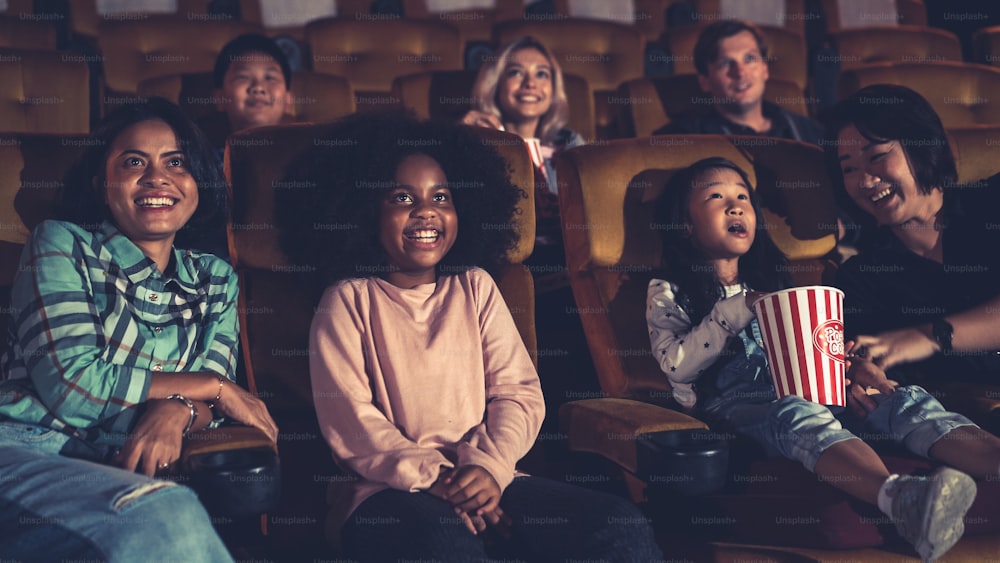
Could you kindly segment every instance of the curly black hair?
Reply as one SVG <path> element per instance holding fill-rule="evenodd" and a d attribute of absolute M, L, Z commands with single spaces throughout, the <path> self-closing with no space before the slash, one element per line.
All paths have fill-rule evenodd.
<path fill-rule="evenodd" d="M 176 235 L 175 246 L 187 249 L 224 226 L 228 215 L 227 205 L 228 191 L 221 164 L 215 150 L 199 128 L 174 103 L 159 97 L 151 97 L 147 100 L 123 105 L 108 115 L 95 127 L 79 160 L 70 168 L 65 177 L 58 207 L 58 218 L 78 224 L 90 230 L 96 230 L 102 221 L 114 219 L 101 191 L 105 187 L 108 152 L 119 135 L 135 124 L 151 120 L 160 120 L 170 126 L 185 157 L 185 163 L 198 188 L 198 205 L 193 215 Z"/>
<path fill-rule="evenodd" d="M 698 323 L 710 312 L 715 303 L 725 295 L 714 269 L 706 260 L 702 252 L 693 243 L 688 231 L 691 224 L 689 208 L 691 194 L 701 175 L 714 170 L 731 170 L 737 173 L 750 190 L 750 201 L 757 218 L 756 236 L 748 252 L 739 258 L 740 279 L 752 289 L 760 291 L 775 291 L 789 287 L 787 259 L 768 234 L 759 194 L 754 190 L 746 172 L 730 160 L 720 157 L 710 157 L 699 161 L 675 173 L 668 182 L 655 207 L 655 218 L 661 229 L 664 268 L 681 290 L 681 304 L 688 312 L 693 323 Z"/>
<path fill-rule="evenodd" d="M 418 153 L 431 157 L 440 165 L 448 181 L 459 222 L 459 234 L 451 250 L 438 265 L 438 274 L 457 274 L 477 266 L 495 274 L 507 261 L 508 252 L 518 243 L 519 234 L 513 221 L 518 203 L 528 195 L 511 182 L 508 163 L 470 127 L 441 122 L 421 121 L 406 113 L 393 111 L 352 114 L 326 126 L 303 158 L 289 169 L 290 181 L 308 188 L 297 190 L 280 190 L 276 193 L 275 216 L 286 254 L 296 263 L 316 268 L 324 286 L 344 279 L 383 274 L 392 271 L 379 239 L 380 203 L 395 186 L 394 177 L 401 160 Z"/>

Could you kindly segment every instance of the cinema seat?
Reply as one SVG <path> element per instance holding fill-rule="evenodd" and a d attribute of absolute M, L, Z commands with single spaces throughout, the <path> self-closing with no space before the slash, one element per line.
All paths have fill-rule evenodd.
<path fill-rule="evenodd" d="M 310 22 L 306 27 L 306 40 L 312 53 L 312 70 L 346 77 L 356 93 L 358 109 L 399 106 L 399 101 L 390 95 L 393 79 L 398 76 L 425 71 L 462 70 L 462 38 L 458 29 L 442 21 L 428 20 L 373 19 L 354 19 L 326 18 Z"/>
<path fill-rule="evenodd" d="M 0 132 L 70 134 L 89 132 L 90 104 L 90 72 L 87 62 L 72 54 L 53 51 L 32 51 L 16 49 L 0 48 Z"/>
<path fill-rule="evenodd" d="M 948 142 L 955 160 L 958 173 L 958 183 L 964 183 L 974 182 L 988 178 L 1000 172 L 1000 161 L 997 156 L 1000 145 L 1000 124 L 993 125 L 979 125 L 947 129 Z"/>
<path fill-rule="evenodd" d="M 54 51 L 57 47 L 56 29 L 52 22 L 34 14 L 29 9 L 24 15 L 28 17 L 36 17 L 40 19 L 24 19 L 22 13 L 0 14 L 0 47 L 21 49 Z"/>
<path fill-rule="evenodd" d="M 574 451 L 595 453 L 617 464 L 632 485 L 633 500 L 645 503 L 657 532 L 668 542 L 705 542 L 696 560 L 832 561 L 836 560 L 895 561 L 911 551 L 876 507 L 859 503 L 789 460 L 766 457 L 748 443 L 717 429 L 705 434 L 704 423 L 671 409 L 668 382 L 651 354 L 644 314 L 648 280 L 670 275 L 660 260 L 660 236 L 651 211 L 671 174 L 707 156 L 725 156 L 745 169 L 763 197 L 767 222 L 776 243 L 790 258 L 790 274 L 797 285 L 830 283 L 823 260 L 834 246 L 835 213 L 830 180 L 826 177 L 824 158 L 819 148 L 788 140 L 700 135 L 648 137 L 574 148 L 557 156 L 557 171 L 565 186 L 559 191 L 569 278 L 577 306 L 591 314 L 580 316 L 605 398 L 569 402 L 560 409 L 561 427 Z M 720 490 L 692 496 L 684 490 L 699 490 L 701 474 L 672 471 L 659 432 L 679 429 L 708 442 L 726 440 L 730 446 L 728 477 Z M 956 561 L 979 560 L 1000 548 L 1000 522 L 994 517 L 996 502 L 1000 502 L 1000 482 L 985 480 L 966 520 L 966 538 L 948 555 Z M 884 453 L 883 458 L 892 471 L 927 471 L 931 464 L 908 454 Z M 677 455 L 681 459 L 698 456 L 697 441 Z"/>
<path fill-rule="evenodd" d="M 23 246 L 34 227 L 43 221 L 55 217 L 57 196 L 65 174 L 85 149 L 86 135 L 74 135 L 0 134 L 0 223 L 6 227 L 0 231 L 0 298 L 5 309 L 9 303 L 11 286 L 15 275 Z M 6 350 L 7 342 L 4 338 L 0 345 Z"/>
<path fill-rule="evenodd" d="M 874 63 L 841 72 L 837 88 L 839 99 L 843 99 L 861 88 L 872 84 L 885 83 L 903 85 L 915 90 L 928 100 L 941 119 L 946 128 L 966 127 L 971 125 L 1000 123 L 1000 101 L 995 94 L 1000 88 L 1000 69 L 977 63 L 945 62 L 897 63 Z"/>
<path fill-rule="evenodd" d="M 871 4 L 854 0 L 821 0 L 821 8 L 825 17 L 827 32 L 835 32 L 843 29 L 900 25 L 928 26 L 928 22 L 926 5 L 923 0 L 893 0 L 891 6 L 886 10 L 886 3 Z"/>
<path fill-rule="evenodd" d="M 228 41 L 243 33 L 260 32 L 260 28 L 249 24 L 222 20 L 199 21 L 169 16 L 150 16 L 135 20 L 105 20 L 99 24 L 97 43 L 103 58 L 106 108 L 120 105 L 118 98 L 136 97 L 139 82 L 145 79 L 157 76 L 211 71 L 219 52 Z"/>
<path fill-rule="evenodd" d="M 297 180 L 289 179 L 289 168 L 309 150 L 336 151 L 352 146 L 349 139 L 337 139 L 325 125 L 292 124 L 259 128 L 230 136 L 226 145 L 225 170 L 232 187 L 232 221 L 229 234 L 231 258 L 239 276 L 241 344 L 247 376 L 255 385 L 282 431 L 278 444 L 283 458 L 283 498 L 280 506 L 270 514 L 269 542 L 276 552 L 291 549 L 295 554 L 324 556 L 328 549 L 323 541 L 323 524 L 326 513 L 326 486 L 333 479 L 351 478 L 340 473 L 319 430 L 314 411 L 308 364 L 308 334 L 317 295 L 308 289 L 315 287 L 314 270 L 292 263 L 281 249 L 275 215 L 275 198 L 293 198 L 304 188 Z M 534 240 L 533 168 L 524 144 L 512 134 L 480 128 L 472 128 L 510 162 L 512 181 L 529 195 L 520 205 L 521 242 L 509 255 L 513 263 L 497 280 L 529 352 L 535 357 L 534 296 L 531 273 L 520 264 L 532 251 Z"/>
<path fill-rule="evenodd" d="M 807 2 L 803 0 L 771 0 L 754 4 L 730 0 L 690 0 L 697 23 L 717 21 L 721 19 L 740 19 L 754 22 L 759 25 L 766 28 L 780 28 L 801 37 L 806 37 L 805 24 L 812 15 L 806 6 Z"/>
<path fill-rule="evenodd" d="M 470 43 L 489 45 L 492 40 L 492 27 L 495 22 L 523 17 L 523 9 L 518 3 L 504 2 L 494 2 L 492 6 L 471 4 L 453 3 L 449 6 L 438 2 L 431 7 L 426 0 L 404 0 L 403 5 L 404 16 L 408 19 L 434 20 L 444 22 L 458 29 L 465 45 L 465 52 Z"/>
<path fill-rule="evenodd" d="M 841 72 L 872 63 L 884 62 L 897 63 L 921 63 L 925 62 L 962 61 L 962 52 L 960 42 L 955 34 L 946 30 L 929 27 L 897 25 L 877 27 L 849 28 L 830 33 L 828 37 L 836 52 Z"/>
<path fill-rule="evenodd" d="M 972 36 L 973 54 L 973 61 L 982 64 L 996 66 L 1000 66 L 1000 26 L 990 26 L 976 31 Z"/>

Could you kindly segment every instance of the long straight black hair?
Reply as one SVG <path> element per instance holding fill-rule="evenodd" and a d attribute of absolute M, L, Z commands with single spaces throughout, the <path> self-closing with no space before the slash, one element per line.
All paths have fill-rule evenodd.
<path fill-rule="evenodd" d="M 681 305 L 689 314 L 693 323 L 699 323 L 724 294 L 713 265 L 707 261 L 703 253 L 694 243 L 690 234 L 692 222 L 689 212 L 690 198 L 695 186 L 708 171 L 729 170 L 736 172 L 749 188 L 751 204 L 757 219 L 755 238 L 748 252 L 738 259 L 740 280 L 752 289 L 760 291 L 774 291 L 788 286 L 787 259 L 769 236 L 759 197 L 744 170 L 730 160 L 720 157 L 712 157 L 701 160 L 674 174 L 657 203 L 655 213 L 657 222 L 668 227 L 661 230 L 663 249 L 663 265 L 669 278 L 679 286 L 681 293 Z"/>

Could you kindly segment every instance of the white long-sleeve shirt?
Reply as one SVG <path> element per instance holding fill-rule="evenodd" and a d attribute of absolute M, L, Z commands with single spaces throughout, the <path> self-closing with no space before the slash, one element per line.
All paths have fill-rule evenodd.
<path fill-rule="evenodd" d="M 681 308 L 677 301 L 678 286 L 670 282 L 653 278 L 648 285 L 646 317 L 653 356 L 670 381 L 674 398 L 684 408 L 693 408 L 698 400 L 694 384 L 701 374 L 717 360 L 725 348 L 728 339 L 739 334 L 754 318 L 753 312 L 746 306 L 742 285 L 724 286 L 726 298 L 715 303 L 712 309 L 697 325 L 693 325 L 688 313 Z"/>

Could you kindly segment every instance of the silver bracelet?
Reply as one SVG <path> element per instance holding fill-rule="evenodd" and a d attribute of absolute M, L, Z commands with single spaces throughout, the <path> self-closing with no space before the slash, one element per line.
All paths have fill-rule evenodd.
<path fill-rule="evenodd" d="M 173 394 L 165 398 L 171 400 L 175 399 L 185 404 L 190 409 L 190 417 L 188 422 L 182 433 L 182 437 L 190 431 L 198 417 L 198 411 L 196 406 L 192 401 L 180 394 Z"/>

